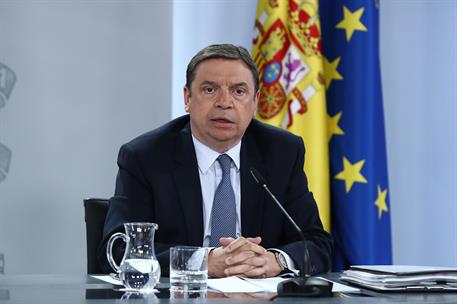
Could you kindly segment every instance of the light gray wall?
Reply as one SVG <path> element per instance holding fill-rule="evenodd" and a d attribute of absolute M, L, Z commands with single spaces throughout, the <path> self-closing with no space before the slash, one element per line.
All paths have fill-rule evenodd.
<path fill-rule="evenodd" d="M 457 1 L 437 0 L 395 1 L 381 1 L 381 42 L 384 98 L 389 168 L 394 259 L 396 264 L 410 264 L 448 266 L 457 266 L 457 84 Z"/>
<path fill-rule="evenodd" d="M 10 67 L 17 74 L 17 81 L 5 106 L 0 109 L 0 141 L 13 152 L 8 175 L 0 184 L 0 252 L 5 254 L 5 273 L 86 273 L 85 234 L 82 199 L 89 196 L 108 197 L 113 194 L 117 152 L 122 143 L 169 120 L 171 92 L 171 41 L 172 6 L 170 1 L 31 1 L 0 1 L 0 62 Z"/>

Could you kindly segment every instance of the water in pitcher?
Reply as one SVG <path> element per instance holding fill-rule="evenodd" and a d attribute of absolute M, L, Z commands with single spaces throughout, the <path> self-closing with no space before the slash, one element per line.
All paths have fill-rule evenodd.
<path fill-rule="evenodd" d="M 121 267 L 121 271 L 120 276 L 122 282 L 124 286 L 130 289 L 140 290 L 144 290 L 153 289 L 159 281 L 160 277 L 160 266 L 157 260 L 133 259 L 125 259 Z"/>
<path fill-rule="evenodd" d="M 135 290 L 141 292 L 148 292 L 153 289 L 160 279 L 161 269 L 158 261 L 155 255 L 154 246 L 154 238 L 155 232 L 158 228 L 158 225 L 154 223 L 124 223 L 125 234 L 120 232 L 113 234 L 108 241 L 107 250 L 107 257 L 111 266 L 119 275 L 124 286 L 128 289 Z M 113 258 L 113 244 L 116 239 L 121 239 L 126 243 L 125 254 L 119 266 Z"/>

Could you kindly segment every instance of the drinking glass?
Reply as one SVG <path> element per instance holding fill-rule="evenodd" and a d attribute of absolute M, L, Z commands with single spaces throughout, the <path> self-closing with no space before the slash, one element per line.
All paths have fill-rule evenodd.
<path fill-rule="evenodd" d="M 173 291 L 188 292 L 192 292 L 207 291 L 208 266 L 208 249 L 206 248 L 189 246 L 178 246 L 170 248 L 170 289 Z"/>

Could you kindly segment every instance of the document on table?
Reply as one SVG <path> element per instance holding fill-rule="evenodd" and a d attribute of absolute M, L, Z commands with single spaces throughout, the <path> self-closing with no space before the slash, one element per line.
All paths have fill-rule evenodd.
<path fill-rule="evenodd" d="M 270 277 L 272 278 L 256 279 L 248 278 L 244 278 L 244 280 L 252 284 L 260 287 L 263 288 L 263 291 L 270 292 L 276 292 L 278 283 L 279 283 L 285 280 L 285 278 L 279 277 Z"/>
<path fill-rule="evenodd" d="M 209 288 L 222 292 L 229 293 L 235 292 L 240 293 L 249 293 L 264 292 L 265 288 L 251 283 L 247 281 L 242 278 L 235 276 L 231 276 L 229 277 L 220 278 L 214 279 L 208 279 L 207 284 Z"/>
<path fill-rule="evenodd" d="M 123 286 L 123 285 L 119 279 L 116 279 L 109 275 L 91 275 L 91 277 L 98 279 L 103 281 L 114 285 Z"/>
<path fill-rule="evenodd" d="M 373 274 L 382 275 L 410 276 L 413 275 L 431 275 L 442 274 L 446 273 L 457 277 L 457 268 L 441 267 L 432 266 L 434 267 L 427 266 L 409 265 L 352 265 L 349 270 L 359 271 Z"/>
<path fill-rule="evenodd" d="M 418 266 L 392 265 L 358 265 L 356 266 L 351 266 L 349 270 L 344 271 L 341 277 L 341 280 L 363 287 L 379 291 L 457 291 L 457 269 L 453 268 Z"/>
<path fill-rule="evenodd" d="M 214 290 L 227 293 L 233 292 L 244 293 L 267 292 L 277 292 L 277 284 L 287 279 L 279 277 L 266 278 L 264 279 L 239 278 L 241 277 L 232 276 L 232 277 L 221 278 L 217 279 L 208 279 L 208 287 Z M 332 291 L 342 293 L 360 293 L 360 289 L 337 283 L 324 278 L 321 279 L 329 281 L 333 283 Z"/>

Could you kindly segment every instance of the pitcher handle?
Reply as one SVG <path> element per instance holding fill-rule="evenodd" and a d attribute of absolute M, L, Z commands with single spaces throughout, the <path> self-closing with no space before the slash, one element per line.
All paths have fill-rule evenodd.
<path fill-rule="evenodd" d="M 128 242 L 127 235 L 123 233 L 119 232 L 117 232 L 111 236 L 108 242 L 106 249 L 106 253 L 108 261 L 110 265 L 117 273 L 121 272 L 119 265 L 117 265 L 113 258 L 112 249 L 115 240 L 119 238 L 120 238 L 126 243 Z M 122 260 L 120 264 L 122 264 Z"/>

